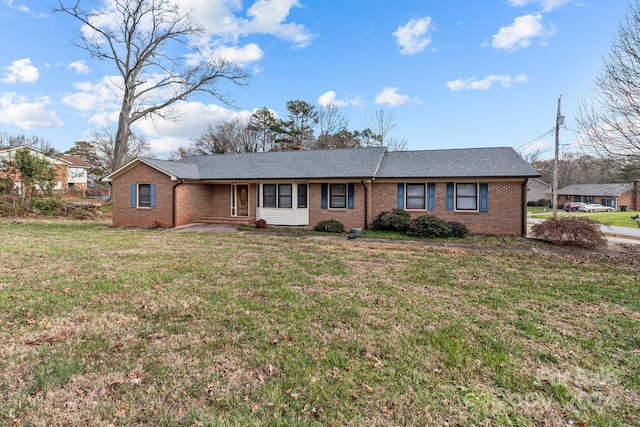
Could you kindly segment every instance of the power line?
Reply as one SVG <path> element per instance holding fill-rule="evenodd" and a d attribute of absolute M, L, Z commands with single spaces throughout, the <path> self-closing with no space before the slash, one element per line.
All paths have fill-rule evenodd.
<path fill-rule="evenodd" d="M 552 128 L 552 129 L 533 139 L 529 141 L 521 146 L 516 148 L 516 150 L 523 150 L 527 148 L 528 148 L 528 146 L 532 145 L 551 133 L 555 131 L 555 128 Z"/>

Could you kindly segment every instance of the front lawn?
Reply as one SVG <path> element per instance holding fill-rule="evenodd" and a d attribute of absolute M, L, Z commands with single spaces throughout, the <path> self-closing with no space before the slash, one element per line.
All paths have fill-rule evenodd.
<path fill-rule="evenodd" d="M 0 392 L 0 425 L 186 425 L 299 425 L 312 426 L 461 425 L 640 426 L 640 296 L 637 259 L 630 257 L 581 256 L 423 246 L 389 241 L 303 238 L 261 234 L 209 233 L 115 229 L 105 224 L 27 221 L 21 224 L 0 221 Z"/>

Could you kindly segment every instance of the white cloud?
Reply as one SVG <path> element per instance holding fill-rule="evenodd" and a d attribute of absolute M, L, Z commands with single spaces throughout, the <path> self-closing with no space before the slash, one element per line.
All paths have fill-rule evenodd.
<path fill-rule="evenodd" d="M 38 80 L 39 76 L 39 72 L 37 67 L 31 65 L 31 60 L 27 58 L 24 59 L 16 60 L 8 67 L 4 77 L 0 81 L 7 83 L 16 83 L 20 82 L 27 83 L 32 83 Z"/>
<path fill-rule="evenodd" d="M 315 37 L 303 24 L 287 21 L 292 9 L 301 6 L 298 0 L 256 0 L 247 8 L 243 17 L 243 0 L 177 0 L 177 2 L 184 11 L 190 10 L 194 19 L 205 28 L 208 37 L 213 36 L 218 44 L 221 36 L 226 44 L 235 44 L 240 37 L 255 34 L 268 34 L 291 43 L 297 48 L 307 47 Z M 117 22 L 115 18 L 110 21 L 104 20 L 104 22 Z M 112 13 L 117 16 L 115 10 L 111 9 Z"/>
<path fill-rule="evenodd" d="M 543 25 L 543 18 L 541 14 L 533 15 L 529 14 L 515 18 L 514 22 L 510 26 L 501 27 L 497 34 L 493 35 L 492 47 L 496 49 L 503 49 L 509 51 L 514 51 L 531 45 L 533 39 L 543 39 L 551 36 L 555 34 L 555 29 L 551 26 L 547 28 Z"/>
<path fill-rule="evenodd" d="M 421 52 L 432 42 L 428 32 L 431 26 L 431 17 L 427 16 L 426 17 L 413 19 L 406 24 L 399 27 L 393 34 L 396 38 L 396 43 L 401 47 L 400 54 L 415 54 Z"/>
<path fill-rule="evenodd" d="M 214 124 L 240 117 L 247 121 L 252 112 L 244 110 L 238 112 L 213 104 L 206 104 L 198 102 L 179 102 L 174 105 L 174 112 L 182 118 L 182 120 L 174 121 L 144 119 L 135 123 L 134 127 L 149 138 L 151 148 L 158 157 L 165 157 L 173 151 L 199 137 L 208 124 Z"/>
<path fill-rule="evenodd" d="M 337 107 L 341 107 L 350 105 L 353 106 L 357 106 L 362 104 L 362 100 L 360 96 L 358 96 L 345 100 L 337 99 L 337 95 L 335 91 L 329 90 L 323 94 L 318 97 L 317 102 L 320 106 L 326 107 L 330 105 L 333 105 Z"/>
<path fill-rule="evenodd" d="M 70 69 L 74 70 L 76 73 L 81 74 L 88 74 L 89 72 L 89 68 L 83 60 L 79 60 L 70 63 L 67 68 Z"/>
<path fill-rule="evenodd" d="M 386 87 L 382 92 L 378 93 L 376 97 L 374 102 L 377 104 L 387 104 L 391 106 L 402 105 L 407 103 L 411 98 L 407 95 L 399 94 L 398 91 L 399 89 L 395 87 Z"/>
<path fill-rule="evenodd" d="M 264 56 L 264 53 L 257 44 L 251 43 L 241 47 L 228 47 L 220 46 L 213 51 L 213 56 L 221 58 L 238 65 L 243 65 L 258 61 Z"/>
<path fill-rule="evenodd" d="M 514 7 L 523 7 L 529 4 L 536 4 L 541 7 L 543 12 L 547 12 L 559 8 L 565 4 L 569 3 L 574 0 L 508 0 L 509 4 Z"/>
<path fill-rule="evenodd" d="M 295 47 L 301 48 L 309 45 L 314 37 L 303 25 L 290 22 L 285 22 L 293 7 L 300 7 L 298 0 L 257 0 L 253 4 L 247 11 L 248 19 L 241 23 L 238 29 L 241 34 L 261 33 L 270 34 L 293 43 Z"/>
<path fill-rule="evenodd" d="M 18 10 L 22 12 L 30 12 L 30 10 L 27 6 L 23 5 L 14 4 L 14 0 L 3 0 L 3 4 L 4 3 L 10 8 Z"/>
<path fill-rule="evenodd" d="M 28 130 L 39 127 L 52 128 L 59 128 L 63 126 L 63 122 L 57 117 L 55 112 L 49 109 L 50 101 L 48 97 L 42 97 L 32 100 L 30 100 L 15 93 L 3 93 L 0 97 L 0 123 L 4 124 L 13 125 Z"/>
<path fill-rule="evenodd" d="M 115 76 L 104 76 L 100 81 L 96 83 L 88 81 L 80 82 L 76 82 L 73 86 L 78 92 L 67 94 L 63 97 L 61 102 L 78 110 L 86 112 L 120 110 L 122 99 L 122 90 L 113 83 L 119 81 L 119 77 Z"/>
<path fill-rule="evenodd" d="M 451 91 L 472 90 L 489 90 L 494 83 L 500 84 L 501 86 L 506 88 L 514 86 L 515 84 L 527 82 L 528 78 L 526 75 L 518 75 L 514 77 L 507 75 L 498 75 L 492 74 L 480 80 L 474 78 L 463 80 L 459 79 L 447 82 L 446 85 Z"/>

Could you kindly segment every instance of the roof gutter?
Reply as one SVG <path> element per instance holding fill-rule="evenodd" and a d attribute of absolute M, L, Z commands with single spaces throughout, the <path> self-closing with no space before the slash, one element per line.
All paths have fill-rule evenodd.
<path fill-rule="evenodd" d="M 172 228 L 176 226 L 176 208 L 177 204 L 176 199 L 176 188 L 184 182 L 181 178 L 177 183 L 172 186 L 172 224 L 171 226 Z"/>

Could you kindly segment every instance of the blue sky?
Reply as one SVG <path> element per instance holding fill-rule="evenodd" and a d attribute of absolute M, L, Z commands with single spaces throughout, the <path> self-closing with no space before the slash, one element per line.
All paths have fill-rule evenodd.
<path fill-rule="evenodd" d="M 335 103 L 350 122 L 350 130 L 363 130 L 379 109 L 393 114 L 398 124 L 390 136 L 407 141 L 409 150 L 501 146 L 521 147 L 554 128 L 558 96 L 562 95 L 562 112 L 566 117 L 566 129 L 561 130 L 561 144 L 569 151 L 577 129 L 574 118 L 579 100 L 589 95 L 592 83 L 628 6 L 627 0 L 205 0 L 177 0 L 180 5 L 193 10 L 193 14 L 207 30 L 203 54 L 216 53 L 245 66 L 252 76 L 247 87 L 221 86 L 232 97 L 236 108 L 230 108 L 209 97 L 198 96 L 175 106 L 184 119 L 176 122 L 140 122 L 134 130 L 147 136 L 156 157 L 165 158 L 172 151 L 198 137 L 208 124 L 248 114 L 264 106 L 286 118 L 286 101 L 300 99 L 316 105 Z M 75 141 L 87 139 L 92 131 L 116 123 L 119 106 L 117 89 L 109 83 L 109 76 L 116 74 L 111 64 L 91 59 L 85 51 L 71 45 L 80 23 L 60 14 L 52 14 L 54 0 L 0 0 L 0 132 L 46 138 L 60 152 L 71 148 Z M 547 158 L 553 156 L 554 133 L 525 148 L 542 150 Z"/>

